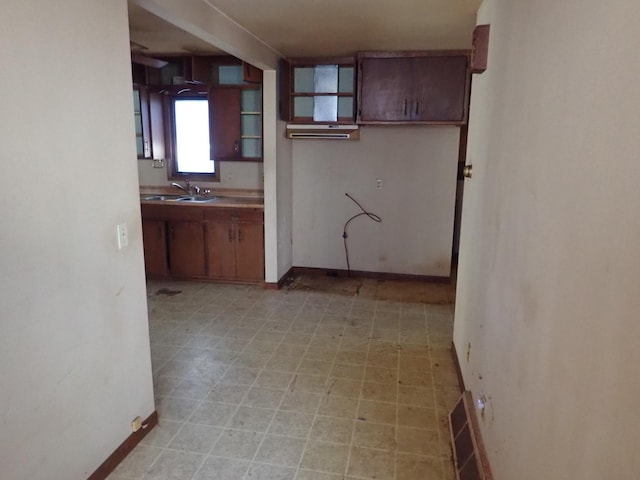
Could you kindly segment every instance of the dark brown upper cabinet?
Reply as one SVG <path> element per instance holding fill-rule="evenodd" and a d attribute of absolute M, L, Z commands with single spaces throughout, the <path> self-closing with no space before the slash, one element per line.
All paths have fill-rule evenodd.
<path fill-rule="evenodd" d="M 213 159 L 226 161 L 231 160 L 262 161 L 262 137 L 261 86 L 237 85 L 239 86 L 223 86 L 213 87 L 209 90 L 211 151 Z"/>
<path fill-rule="evenodd" d="M 159 93 L 155 92 L 144 86 L 134 85 L 133 93 L 135 126 L 137 155 L 138 159 L 164 159 L 165 153 L 164 113 L 162 97 Z"/>
<path fill-rule="evenodd" d="M 469 84 L 469 51 L 426 51 L 422 52 L 362 52 L 358 54 L 358 124 L 403 124 L 407 123 L 463 125 L 467 120 Z"/>

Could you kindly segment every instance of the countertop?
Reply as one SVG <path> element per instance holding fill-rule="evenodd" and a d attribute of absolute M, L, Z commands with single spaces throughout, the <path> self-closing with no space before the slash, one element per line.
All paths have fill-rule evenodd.
<path fill-rule="evenodd" d="M 223 208 L 241 208 L 264 209 L 264 198 L 254 191 L 244 191 L 240 190 L 211 192 L 210 196 L 215 197 L 210 201 L 202 203 L 194 202 L 187 202 L 160 200 L 145 200 L 145 197 L 156 195 L 180 195 L 175 189 L 153 188 L 146 187 L 140 189 L 140 198 L 141 204 L 166 205 L 184 207 Z"/>

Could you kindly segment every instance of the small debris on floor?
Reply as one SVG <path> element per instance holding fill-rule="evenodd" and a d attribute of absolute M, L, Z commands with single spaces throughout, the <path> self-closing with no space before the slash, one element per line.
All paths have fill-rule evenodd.
<path fill-rule="evenodd" d="M 161 288 L 156 291 L 154 295 L 156 296 L 163 295 L 170 296 L 174 296 L 182 293 L 182 291 L 180 290 L 172 290 L 168 288 Z"/>

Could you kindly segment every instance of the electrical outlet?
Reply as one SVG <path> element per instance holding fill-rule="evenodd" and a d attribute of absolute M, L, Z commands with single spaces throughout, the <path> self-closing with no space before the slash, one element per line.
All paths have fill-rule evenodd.
<path fill-rule="evenodd" d="M 127 225 L 128 224 L 125 223 L 117 225 L 117 242 L 118 250 L 122 250 L 124 248 L 128 246 L 128 232 Z"/>
<path fill-rule="evenodd" d="M 377 190 L 381 190 L 382 188 L 382 181 L 381 179 L 377 179 L 376 182 L 376 188 Z"/>
<path fill-rule="evenodd" d="M 140 416 L 137 416 L 131 423 L 131 428 L 134 433 L 141 429 L 142 427 L 142 420 Z"/>

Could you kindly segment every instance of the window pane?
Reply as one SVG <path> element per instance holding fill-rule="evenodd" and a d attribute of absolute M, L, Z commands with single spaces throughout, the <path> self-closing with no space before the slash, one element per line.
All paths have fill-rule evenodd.
<path fill-rule="evenodd" d="M 349 117 L 353 117 L 353 97 L 339 97 L 338 102 L 338 117 L 342 118 Z"/>
<path fill-rule="evenodd" d="M 314 91 L 320 93 L 334 93 L 338 92 L 338 65 L 321 65 L 315 67 L 314 86 Z"/>
<path fill-rule="evenodd" d="M 354 67 L 340 67 L 339 72 L 339 92 L 344 93 L 353 93 L 354 89 Z"/>
<path fill-rule="evenodd" d="M 313 97 L 294 97 L 294 117 L 312 117 L 314 109 L 314 102 Z"/>
<path fill-rule="evenodd" d="M 239 66 L 219 66 L 218 71 L 219 77 L 219 84 L 223 85 L 236 84 L 241 84 L 245 83 L 243 80 L 243 73 L 242 66 L 238 65 Z"/>
<path fill-rule="evenodd" d="M 261 91 L 258 89 L 244 89 L 241 93 L 241 110 L 244 112 L 261 112 Z"/>
<path fill-rule="evenodd" d="M 210 160 L 209 127 L 209 120 L 208 101 L 203 99 L 176 99 L 175 104 L 176 154 L 177 171 L 188 173 L 214 173 L 214 162 Z"/>
<path fill-rule="evenodd" d="M 241 115 L 241 131 L 242 135 L 247 136 L 261 136 L 262 132 L 261 119 L 261 115 Z"/>
<path fill-rule="evenodd" d="M 314 67 L 296 67 L 294 70 L 294 91 L 298 93 L 310 93 L 314 91 Z"/>
<path fill-rule="evenodd" d="M 317 122 L 333 122 L 337 121 L 338 101 L 338 96 L 319 96 L 315 97 L 313 115 L 313 120 Z"/>
<path fill-rule="evenodd" d="M 242 152 L 244 157 L 258 158 L 261 157 L 261 139 L 252 139 L 242 138 Z"/>

